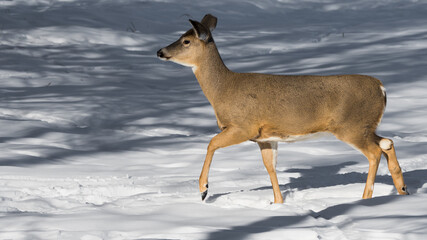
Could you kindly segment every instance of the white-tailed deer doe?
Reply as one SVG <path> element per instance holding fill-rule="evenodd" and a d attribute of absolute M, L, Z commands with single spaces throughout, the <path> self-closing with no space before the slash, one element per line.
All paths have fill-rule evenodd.
<path fill-rule="evenodd" d="M 278 141 L 291 142 L 319 132 L 330 132 L 338 138 L 361 151 L 369 160 L 369 168 L 363 198 L 371 198 L 375 179 L 381 155 L 385 155 L 394 184 L 399 194 L 403 195 L 408 194 L 403 178 L 401 169 L 397 160 L 392 140 L 378 136 L 376 129 L 381 120 L 386 104 L 386 93 L 382 84 L 377 78 L 361 75 L 307 76 L 274 75 L 254 73 L 238 73 L 230 71 L 222 61 L 211 33 L 216 28 L 217 18 L 207 13 L 201 22 L 190 20 L 192 27 L 175 42 L 157 52 L 157 56 L 163 60 L 168 60 L 192 68 L 201 88 L 214 110 L 221 132 L 210 141 L 202 171 L 198 182 L 203 201 L 207 195 L 208 187 L 208 173 L 215 150 L 249 140 L 257 142 L 260 148 L 264 164 L 269 174 L 274 192 L 274 203 L 282 203 L 283 199 L 279 186 L 275 168 L 276 162 Z"/>

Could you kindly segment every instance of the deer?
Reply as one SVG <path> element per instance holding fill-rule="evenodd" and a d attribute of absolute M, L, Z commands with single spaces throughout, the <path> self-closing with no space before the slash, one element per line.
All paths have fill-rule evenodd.
<path fill-rule="evenodd" d="M 276 172 L 278 149 L 278 142 L 292 142 L 305 139 L 311 136 L 324 133 L 332 134 L 338 139 L 357 149 L 368 159 L 369 165 L 366 182 L 362 198 L 367 199 L 372 198 L 375 180 L 381 156 L 385 156 L 395 186 L 399 195 L 408 195 L 407 187 L 404 182 L 402 171 L 397 159 L 393 140 L 376 135 L 376 130 L 382 119 L 386 105 L 386 91 L 381 81 L 373 77 L 365 75 L 278 75 L 258 73 L 240 73 L 229 70 L 222 60 L 211 32 L 217 27 L 217 17 L 207 13 L 200 22 L 189 19 L 192 28 L 187 31 L 176 41 L 157 51 L 157 57 L 162 60 L 169 61 L 191 68 L 205 96 L 213 108 L 220 132 L 210 140 L 199 180 L 199 190 L 203 202 L 208 194 L 208 176 L 214 153 L 218 149 L 248 141 L 256 142 L 259 146 L 264 165 L 269 175 L 274 195 L 274 203 L 284 203 Z"/>

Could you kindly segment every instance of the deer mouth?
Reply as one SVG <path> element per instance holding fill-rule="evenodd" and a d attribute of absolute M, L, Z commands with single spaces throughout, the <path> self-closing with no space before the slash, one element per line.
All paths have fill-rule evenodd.
<path fill-rule="evenodd" d="M 159 57 L 160 61 L 161 60 L 167 61 L 170 60 L 171 57 Z"/>
<path fill-rule="evenodd" d="M 164 49 L 161 49 L 157 51 L 157 57 L 161 59 L 162 60 L 168 60 L 172 57 L 170 56 L 166 56 L 166 55 L 163 50 Z"/>

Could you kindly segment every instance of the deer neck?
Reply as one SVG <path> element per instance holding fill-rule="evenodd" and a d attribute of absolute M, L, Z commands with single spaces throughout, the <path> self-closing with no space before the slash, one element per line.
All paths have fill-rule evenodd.
<path fill-rule="evenodd" d="M 230 77 L 233 73 L 227 68 L 221 58 L 216 46 L 213 43 L 212 46 L 207 46 L 206 49 L 207 52 L 197 65 L 193 67 L 193 71 L 201 87 L 201 88 L 211 105 L 215 107 L 216 99 L 220 98 L 224 94 L 225 90 L 230 83 Z"/>

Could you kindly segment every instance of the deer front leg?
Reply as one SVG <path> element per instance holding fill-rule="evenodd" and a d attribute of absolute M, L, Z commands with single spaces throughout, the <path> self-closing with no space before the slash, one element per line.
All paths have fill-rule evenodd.
<path fill-rule="evenodd" d="M 270 177 L 274 194 L 274 203 L 283 203 L 283 199 L 278 182 L 276 171 L 277 155 L 277 150 L 278 146 L 277 142 L 258 142 L 259 147 L 260 147 L 263 160 L 265 166 Z"/>
<path fill-rule="evenodd" d="M 250 134 L 250 131 L 246 131 L 242 129 L 235 127 L 227 127 L 220 133 L 213 138 L 209 143 L 205 160 L 199 180 L 199 188 L 201 193 L 202 201 L 206 198 L 208 191 L 208 176 L 210 167 L 214 153 L 217 149 L 222 148 L 240 143 L 251 139 L 252 135 L 257 135 L 255 134 Z"/>

